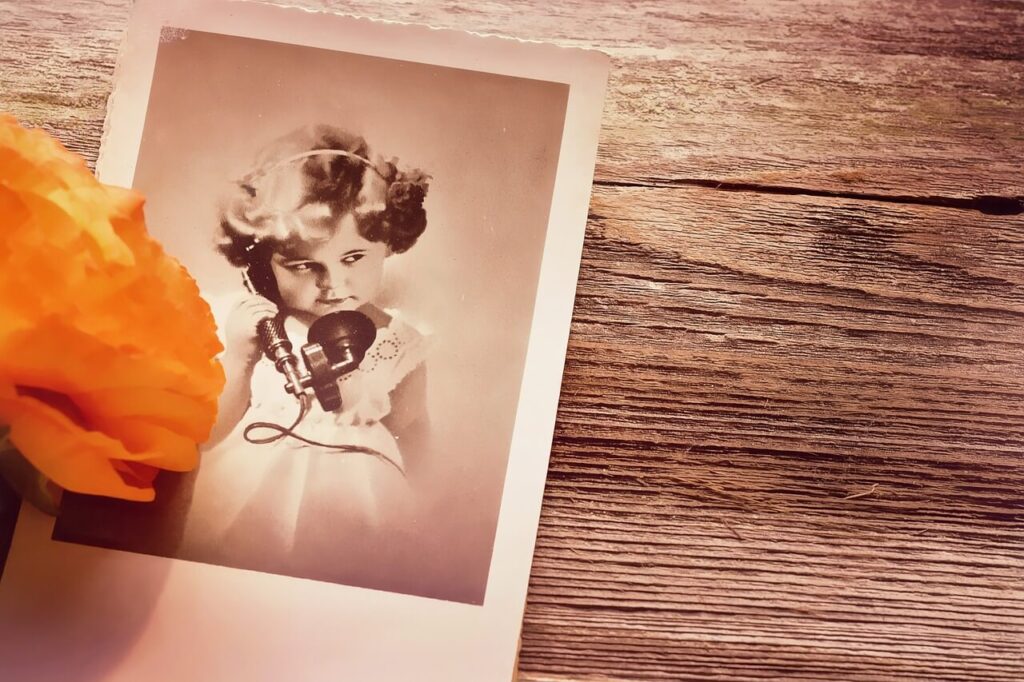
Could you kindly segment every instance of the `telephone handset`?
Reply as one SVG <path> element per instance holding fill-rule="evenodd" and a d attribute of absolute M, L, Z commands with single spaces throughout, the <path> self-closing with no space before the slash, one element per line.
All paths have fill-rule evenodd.
<path fill-rule="evenodd" d="M 267 317 L 258 322 L 257 329 L 263 351 L 285 378 L 285 390 L 302 401 L 311 389 L 324 411 L 335 411 L 341 407 L 341 398 L 337 380 L 357 368 L 376 337 L 376 327 L 370 318 L 357 311 L 339 311 L 322 316 L 310 326 L 305 344 L 300 349 L 304 367 L 300 363 L 286 334 L 281 316 Z M 247 290 L 256 292 L 247 274 L 242 273 Z"/>
<path fill-rule="evenodd" d="M 324 411 L 335 411 L 341 407 L 341 397 L 337 380 L 357 368 L 376 337 L 376 327 L 367 316 L 356 311 L 341 311 L 328 314 L 316 320 L 309 330 L 306 344 L 301 347 L 300 353 L 305 365 L 304 372 L 293 352 L 279 316 L 264 318 L 258 323 L 257 328 L 264 352 L 286 379 L 285 389 L 299 399 L 311 388 Z"/>
<path fill-rule="evenodd" d="M 343 453 L 368 455 L 376 458 L 405 476 L 405 471 L 401 463 L 372 448 L 354 444 L 321 442 L 299 434 L 295 430 L 307 415 L 311 403 L 308 391 L 312 390 L 325 412 L 339 410 L 342 404 L 338 379 L 359 367 L 366 353 L 376 338 L 376 327 L 370 318 L 358 311 L 340 311 L 320 317 L 309 328 L 307 341 L 299 351 L 305 367 L 301 367 L 283 327 L 281 315 L 261 319 L 256 325 L 263 351 L 285 378 L 285 389 L 299 400 L 299 413 L 293 424 L 287 427 L 271 422 L 258 421 L 248 424 L 243 431 L 244 439 L 252 444 L 261 445 L 275 443 L 286 436 L 307 444 Z M 267 295 L 255 288 L 248 272 L 243 271 L 243 280 L 249 292 Z M 271 431 L 270 436 L 256 436 L 257 431 Z"/>

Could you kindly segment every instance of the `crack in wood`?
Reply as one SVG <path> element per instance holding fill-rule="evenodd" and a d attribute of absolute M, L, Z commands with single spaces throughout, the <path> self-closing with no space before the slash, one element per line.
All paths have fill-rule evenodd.
<path fill-rule="evenodd" d="M 801 195 L 867 201 L 931 206 L 976 211 L 989 215 L 1010 216 L 1024 213 L 1024 196 L 978 195 L 971 197 L 954 197 L 930 195 L 905 195 L 842 191 L 779 185 L 694 178 L 657 178 L 649 181 L 639 182 L 594 179 L 594 185 L 605 187 L 666 188 L 682 186 L 699 187 L 732 192 L 748 192 L 779 195 Z M 600 219 L 597 214 L 590 217 Z"/>

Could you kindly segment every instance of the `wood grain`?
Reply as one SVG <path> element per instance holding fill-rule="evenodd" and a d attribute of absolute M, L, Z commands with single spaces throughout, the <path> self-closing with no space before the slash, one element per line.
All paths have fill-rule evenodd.
<path fill-rule="evenodd" d="M 597 174 L 599 180 L 623 182 L 735 182 L 818 191 L 943 198 L 1003 197 L 1011 210 L 1021 211 L 1024 192 L 1019 163 L 1024 154 L 1023 101 L 1024 13 L 1017 1 L 910 2 L 897 5 L 879 0 L 836 0 L 823 5 L 812 0 L 767 0 L 733 3 L 714 0 L 557 3 L 461 2 L 292 0 L 292 5 L 603 49 L 614 58 Z M 64 137 L 71 148 L 83 153 L 95 152 L 116 51 L 130 4 L 124 0 L 68 0 L 55 7 L 30 6 L 8 0 L 1 3 L 0 64 L 4 106 Z"/>
<path fill-rule="evenodd" d="M 520 663 L 522 680 L 844 679 L 1015 680 L 1024 678 L 1024 220 L 1020 214 L 1024 152 L 1024 4 L 1004 1 L 907 2 L 783 0 L 601 3 L 309 2 L 301 5 L 605 49 L 614 61 L 559 418 L 524 627 Z M 0 108 L 48 128 L 90 159 L 96 152 L 114 60 L 128 3 L 69 0 L 57 8 L 0 1 Z"/>
<path fill-rule="evenodd" d="M 1009 679 L 1021 676 L 1024 645 L 1024 546 L 1020 532 L 1024 411 L 1019 400 L 1024 374 L 1024 268 L 1005 255 L 1024 251 L 1024 222 L 945 209 L 805 197 L 782 198 L 699 189 L 600 188 L 595 194 L 553 462 L 531 588 L 522 664 L 528 679 L 551 679 L 553 658 L 569 680 L 591 673 L 617 679 L 707 679 L 716 673 L 734 679 Z"/>

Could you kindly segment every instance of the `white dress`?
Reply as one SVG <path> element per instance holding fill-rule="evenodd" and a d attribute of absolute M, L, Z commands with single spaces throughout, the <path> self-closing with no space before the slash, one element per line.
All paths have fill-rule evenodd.
<path fill-rule="evenodd" d="M 404 475 L 404 463 L 398 442 L 381 420 L 391 412 L 390 393 L 405 377 L 424 364 L 427 343 L 425 337 L 392 312 L 358 369 L 338 380 L 343 404 L 339 411 L 325 413 L 316 400 L 294 432 L 317 442 L 369 448 L 380 453 L 380 457 L 316 446 L 288 437 L 261 446 L 245 441 L 244 428 L 254 422 L 270 422 L 289 428 L 298 416 L 299 402 L 284 390 L 284 378 L 265 357 L 253 369 L 251 406 L 230 436 L 202 454 L 179 557 L 186 559 L 334 581 L 358 580 L 371 564 L 366 555 L 385 551 L 387 529 L 407 529 L 412 519 L 412 496 Z M 292 318 L 284 326 L 296 352 L 305 341 L 306 328 Z M 273 435 L 262 429 L 252 436 Z"/>

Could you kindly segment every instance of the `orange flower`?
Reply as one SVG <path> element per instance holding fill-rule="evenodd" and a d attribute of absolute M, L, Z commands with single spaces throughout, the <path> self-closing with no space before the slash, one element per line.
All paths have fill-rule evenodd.
<path fill-rule="evenodd" d="M 152 481 L 158 469 L 185 471 L 197 465 L 197 443 L 205 441 L 214 421 L 224 373 L 214 358 L 221 348 L 211 314 L 189 274 L 146 234 L 140 194 L 98 183 L 83 161 L 42 131 L 22 129 L 12 117 L 0 115 L 0 422 L 10 425 L 9 439 L 36 468 L 66 490 L 137 500 L 153 500 Z"/>

